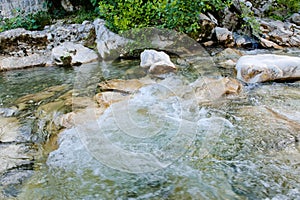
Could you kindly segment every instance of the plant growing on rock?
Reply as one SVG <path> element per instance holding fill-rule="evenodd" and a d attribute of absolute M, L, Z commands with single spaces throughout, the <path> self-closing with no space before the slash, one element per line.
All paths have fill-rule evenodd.
<path fill-rule="evenodd" d="M 241 1 L 240 2 L 241 13 L 240 17 L 243 21 L 242 27 L 241 27 L 246 34 L 251 34 L 254 36 L 259 38 L 260 33 L 261 33 L 260 29 L 260 25 L 256 18 L 255 19 L 254 13 L 249 6 L 250 5 L 246 5 L 246 3 Z"/>
<path fill-rule="evenodd" d="M 18 9 L 14 12 L 16 12 L 15 17 L 2 19 L 2 21 L 0 24 L 0 32 L 11 29 L 18 28 L 24 28 L 28 30 L 38 30 L 42 29 L 45 25 L 50 24 L 51 20 L 51 16 L 45 11 L 40 11 L 36 13 L 25 14 L 24 12 Z"/>
<path fill-rule="evenodd" d="M 45 0 L 44 7 L 45 11 L 39 11 L 35 13 L 29 13 L 27 14 L 23 11 L 19 9 L 15 9 L 14 17 L 8 18 L 0 18 L 0 32 L 16 28 L 24 28 L 28 30 L 40 30 L 44 28 L 44 26 L 50 24 L 53 20 L 58 19 L 67 18 L 69 23 L 81 23 L 85 20 L 92 20 L 98 16 L 98 9 L 96 5 L 95 6 L 95 1 L 91 0 L 91 2 L 87 2 L 83 0 L 75 1 L 77 0 L 71 0 L 72 5 L 77 8 L 72 12 L 68 12 L 63 9 L 60 1 L 52 0 Z"/>

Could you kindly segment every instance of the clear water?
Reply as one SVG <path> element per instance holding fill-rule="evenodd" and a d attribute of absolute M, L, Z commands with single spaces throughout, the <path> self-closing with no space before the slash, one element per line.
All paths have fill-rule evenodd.
<path fill-rule="evenodd" d="M 67 69 L 55 67 L 48 67 L 46 68 L 35 68 L 4 72 L 0 72 L 0 106 L 5 107 L 12 105 L 17 98 L 24 96 L 28 94 L 33 94 L 41 91 L 51 86 L 66 84 L 72 85 L 74 71 L 70 69 Z"/>
<path fill-rule="evenodd" d="M 242 97 L 200 106 L 189 96 L 189 84 L 197 76 L 215 76 L 223 72 L 212 66 L 205 66 L 205 74 L 199 66 L 192 75 L 183 69 L 176 77 L 168 77 L 156 84 L 142 88 L 130 98 L 126 105 L 121 102 L 116 104 L 99 117 L 87 118 L 85 125 L 64 131 L 59 138 L 59 148 L 51 153 L 46 162 L 36 163 L 38 167 L 35 173 L 23 186 L 17 199 L 161 199 L 300 199 L 300 148 L 299 144 L 300 134 L 300 83 L 269 83 L 245 86 Z M 78 96 L 92 97 L 96 92 L 95 84 L 103 80 L 119 78 L 126 79 L 140 77 L 146 75 L 137 66 L 139 62 L 91 63 L 71 71 L 60 68 L 41 68 L 1 73 L 0 79 L 2 104 L 7 106 L 18 97 L 28 93 L 36 92 L 53 85 L 67 84 L 76 89 L 74 93 Z M 108 140 L 109 146 L 104 145 Z"/>

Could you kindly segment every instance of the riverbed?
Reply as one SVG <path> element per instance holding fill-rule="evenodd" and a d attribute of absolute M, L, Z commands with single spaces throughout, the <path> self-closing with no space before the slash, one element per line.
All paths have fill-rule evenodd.
<path fill-rule="evenodd" d="M 220 67 L 212 60 L 204 65 L 196 61 L 189 65 L 173 57 L 173 61 L 182 66 L 177 73 L 161 77 L 150 77 L 139 66 L 139 60 L 119 60 L 112 62 L 100 62 L 88 64 L 73 68 L 46 67 L 2 72 L 0 76 L 0 108 L 16 110 L 5 118 L 16 117 L 21 135 L 36 149 L 29 175 L 20 182 L 7 181 L 7 176 L 2 175 L 0 190 L 5 198 L 10 199 L 298 199 L 300 195 L 300 83 L 275 83 L 243 84 L 242 92 L 237 96 L 211 101 L 199 100 L 190 92 L 194 81 L 205 81 L 212 78 L 226 77 L 235 78 L 234 70 Z M 97 103 L 93 100 L 98 91 L 97 84 L 103 82 L 116 79 L 126 80 L 143 79 L 151 83 L 142 86 L 135 92 L 130 94 L 127 100 L 113 103 L 101 114 L 96 114 Z M 59 107 L 57 116 L 82 109 L 82 118 L 78 118 L 78 123 L 68 128 L 55 129 L 57 137 L 49 137 L 41 134 L 46 126 L 40 125 L 50 119 L 45 117 L 40 120 L 37 111 L 43 105 L 54 105 L 48 103 L 67 101 L 66 94 L 70 94 L 72 100 L 67 109 Z M 46 94 L 52 94 L 36 101 L 31 99 L 21 102 L 23 96 Z M 278 53 L 300 56 L 299 51 L 292 51 Z M 261 53 L 258 51 L 247 54 Z M 23 104 L 26 108 L 20 109 Z"/>

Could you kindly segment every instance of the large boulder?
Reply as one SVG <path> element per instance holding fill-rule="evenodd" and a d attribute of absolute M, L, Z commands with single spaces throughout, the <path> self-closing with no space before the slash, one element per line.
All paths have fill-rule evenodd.
<path fill-rule="evenodd" d="M 142 52 L 146 49 L 154 49 L 169 52 L 181 56 L 194 54 L 201 55 L 207 54 L 203 47 L 194 40 L 185 34 L 180 33 L 173 30 L 165 29 L 160 29 L 151 27 L 147 28 L 143 28 L 138 30 L 134 29 L 132 30 L 126 31 L 119 35 L 109 30 L 105 25 L 105 21 L 101 19 L 96 19 L 93 23 L 95 27 L 97 49 L 101 59 L 108 60 L 113 60 L 119 58 L 131 58 L 133 57 L 138 58 Z M 210 14 L 207 20 L 211 20 L 211 23 L 216 23 L 214 17 Z M 212 32 L 206 30 L 209 36 Z M 204 18 L 203 23 L 207 22 Z"/>
<path fill-rule="evenodd" d="M 129 40 L 114 33 L 108 29 L 105 25 L 105 21 L 101 19 L 96 19 L 94 22 L 95 29 L 96 33 L 96 41 L 98 52 L 100 56 L 101 59 L 106 59 L 106 60 L 119 58 L 121 53 L 124 46 L 131 40 Z"/>
<path fill-rule="evenodd" d="M 52 64 L 50 51 L 54 51 L 52 56 L 55 60 L 54 64 L 63 65 L 71 65 L 85 63 L 97 60 L 97 56 L 95 52 L 78 44 L 72 44 L 69 42 L 74 42 L 84 44 L 93 47 L 95 39 L 94 25 L 90 22 L 86 21 L 81 24 L 64 24 L 60 21 L 53 25 L 45 27 L 44 31 L 30 31 L 20 28 L 14 29 L 0 33 L 0 71 L 32 67 L 45 66 Z"/>
<path fill-rule="evenodd" d="M 281 55 L 263 54 L 261 55 L 252 55 L 242 56 L 238 61 L 236 65 L 237 74 L 237 78 L 247 83 L 253 83 L 271 81 L 281 81 L 286 80 L 284 81 L 296 80 L 300 79 L 300 58 L 298 57 L 287 56 Z"/>
<path fill-rule="evenodd" d="M 98 55 L 92 50 L 80 44 L 76 44 L 71 42 L 66 42 L 59 46 L 52 49 L 52 59 L 54 64 L 64 66 L 68 66 L 79 65 L 85 63 L 96 61 L 98 59 Z"/>
<path fill-rule="evenodd" d="M 141 61 L 140 66 L 144 68 L 149 68 L 149 73 L 154 74 L 162 74 L 176 71 L 176 66 L 171 62 L 170 58 L 167 54 L 163 52 L 159 52 L 154 50 L 145 50 L 141 55 Z"/>

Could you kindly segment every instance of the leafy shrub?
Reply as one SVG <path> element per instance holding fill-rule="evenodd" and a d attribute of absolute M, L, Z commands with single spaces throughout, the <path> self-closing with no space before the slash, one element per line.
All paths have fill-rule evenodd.
<path fill-rule="evenodd" d="M 18 28 L 24 28 L 28 30 L 37 30 L 42 29 L 45 25 L 50 24 L 51 20 L 51 16 L 46 12 L 45 11 L 41 11 L 36 13 L 24 15 L 24 11 L 18 10 L 16 10 L 16 13 L 15 17 L 2 19 L 2 22 L 0 22 L 0 32 L 11 29 Z"/>
<path fill-rule="evenodd" d="M 18 9 L 15 12 L 14 17 L 1 19 L 0 24 L 0 32 L 16 28 L 24 28 L 28 30 L 40 30 L 44 28 L 44 26 L 50 24 L 54 19 L 70 18 L 69 22 L 74 23 L 81 23 L 85 20 L 92 20 L 99 15 L 98 11 L 98 7 L 94 4 L 96 0 L 91 0 L 91 2 L 87 2 L 84 0 L 75 1 L 77 0 L 71 0 L 72 4 L 76 7 L 82 8 L 71 13 L 67 13 L 61 6 L 60 1 L 52 0 L 46 0 L 44 7 L 48 11 L 41 11 L 34 13 L 25 14 L 25 12 Z"/>
<path fill-rule="evenodd" d="M 270 17 L 277 20 L 283 20 L 289 17 L 294 13 L 297 13 L 300 9 L 300 0 L 275 0 L 275 1 L 271 7 L 270 8 L 267 14 Z"/>
<path fill-rule="evenodd" d="M 140 0 L 119 0 L 115 1 L 105 0 L 99 2 L 100 15 L 107 21 L 107 24 L 110 29 L 116 32 L 128 30 L 132 28 L 137 28 L 149 26 L 154 25 L 158 22 L 160 14 L 160 9 L 166 2 L 166 0 L 160 0 L 148 1 L 144 2 Z"/>
<path fill-rule="evenodd" d="M 191 36 L 195 35 L 200 28 L 198 22 L 200 13 L 208 11 L 216 12 L 224 8 L 232 1 L 228 0 L 165 0 L 155 0 L 151 1 L 145 0 L 118 0 L 114 1 L 110 0 L 100 0 L 99 6 L 101 17 L 105 19 L 109 28 L 116 32 L 120 32 L 135 28 L 154 26 L 173 29 L 190 34 Z"/>
<path fill-rule="evenodd" d="M 256 18 L 255 19 L 254 13 L 244 2 L 240 2 L 241 13 L 240 18 L 242 19 L 242 23 L 241 27 L 244 33 L 244 34 L 248 35 L 252 35 L 256 37 L 259 37 L 260 33 L 261 35 L 260 25 Z"/>
<path fill-rule="evenodd" d="M 88 20 L 90 21 L 93 20 L 99 16 L 99 13 L 95 10 L 89 10 L 81 9 L 77 11 L 75 11 L 67 15 L 63 18 L 67 19 L 68 23 L 74 23 L 81 24 L 83 21 Z"/>

